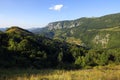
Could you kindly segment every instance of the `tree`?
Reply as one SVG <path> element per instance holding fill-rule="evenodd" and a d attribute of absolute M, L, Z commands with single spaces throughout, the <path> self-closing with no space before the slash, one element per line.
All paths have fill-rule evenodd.
<path fill-rule="evenodd" d="M 18 45 L 18 48 L 20 51 L 31 50 L 31 45 L 27 39 L 23 39 Z"/>
<path fill-rule="evenodd" d="M 58 62 L 62 62 L 63 56 L 63 52 L 60 52 L 58 55 Z"/>
<path fill-rule="evenodd" d="M 15 39 L 9 39 L 9 45 L 8 49 L 11 50 L 12 50 L 16 51 L 18 46 L 18 43 L 13 40 Z"/>
<path fill-rule="evenodd" d="M 99 56 L 99 63 L 97 64 L 102 65 L 107 65 L 109 61 L 109 55 L 104 52 Z"/>
<path fill-rule="evenodd" d="M 83 58 L 79 56 L 75 61 L 75 64 L 77 68 L 79 68 L 83 66 L 83 63 L 82 65 L 83 61 L 82 58 L 83 60 Z"/>

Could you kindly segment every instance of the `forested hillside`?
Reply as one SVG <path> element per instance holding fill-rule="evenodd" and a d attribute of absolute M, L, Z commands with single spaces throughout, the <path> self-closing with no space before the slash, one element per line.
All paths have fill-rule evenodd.
<path fill-rule="evenodd" d="M 45 35 L 45 36 L 50 38 L 57 39 L 71 43 L 83 46 L 90 48 L 97 49 L 103 49 L 107 48 L 105 49 L 112 48 L 120 48 L 120 17 L 120 13 L 116 13 L 118 14 L 112 14 L 100 17 L 94 17 L 88 18 L 84 17 L 79 19 L 68 21 L 61 21 L 50 23 L 43 29 L 43 33 L 42 31 L 37 32 L 34 30 L 33 32 L 41 35 Z M 39 30 L 38 28 L 37 30 Z"/>
<path fill-rule="evenodd" d="M 74 69 L 85 68 L 89 68 L 95 66 L 102 65 L 115 64 L 119 64 L 120 62 L 120 48 L 109 49 L 99 50 L 88 49 L 87 47 L 83 47 L 79 45 L 73 44 L 68 43 L 63 41 L 57 40 L 55 40 L 34 34 L 33 33 L 26 30 L 22 29 L 18 27 L 11 27 L 4 32 L 0 32 L 0 68 L 27 68 L 38 69 L 49 68 L 68 69 Z"/>

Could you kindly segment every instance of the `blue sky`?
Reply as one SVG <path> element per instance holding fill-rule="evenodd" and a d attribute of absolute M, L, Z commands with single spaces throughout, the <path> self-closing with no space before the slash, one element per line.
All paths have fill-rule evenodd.
<path fill-rule="evenodd" d="M 120 0 L 0 0 L 0 28 L 2 27 L 19 26 L 23 28 L 41 27 L 43 27 L 49 23 L 50 22 L 52 22 L 64 20 L 73 20 L 82 17 L 97 17 L 102 16 L 108 14 L 119 13 L 120 11 Z"/>

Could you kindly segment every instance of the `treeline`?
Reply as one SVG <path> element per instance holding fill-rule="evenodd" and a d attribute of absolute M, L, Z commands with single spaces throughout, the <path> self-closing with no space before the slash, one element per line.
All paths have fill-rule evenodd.
<path fill-rule="evenodd" d="M 84 47 L 78 46 L 79 45 L 69 44 L 65 42 L 62 42 L 58 40 L 54 40 L 40 36 L 27 32 L 23 33 L 19 32 L 20 31 L 17 27 L 17 31 L 16 33 L 16 28 L 12 28 L 12 29 L 13 30 L 9 29 L 10 31 L 2 33 L 4 32 L 1 32 L 0 35 L 0 68 L 27 68 L 38 69 L 49 68 L 68 69 L 78 69 L 87 67 L 91 67 L 95 66 L 113 64 L 119 64 L 120 62 L 120 49 L 118 48 L 114 49 L 102 50 L 93 50 L 91 49 L 89 50 Z"/>

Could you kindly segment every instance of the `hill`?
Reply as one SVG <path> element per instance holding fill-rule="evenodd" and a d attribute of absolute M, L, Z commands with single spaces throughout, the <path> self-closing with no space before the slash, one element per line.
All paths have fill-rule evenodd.
<path fill-rule="evenodd" d="M 43 36 L 36 35 L 28 31 L 18 27 L 12 27 L 8 29 L 7 28 L 6 32 L 1 32 L 0 35 L 0 68 L 4 68 L 6 69 L 10 68 L 24 69 L 28 68 L 33 69 L 41 69 L 45 68 L 60 69 L 73 69 L 86 68 L 90 68 L 95 66 L 113 64 L 119 64 L 120 62 L 120 48 L 108 49 L 102 50 L 98 50 L 88 49 L 85 47 L 80 46 L 78 45 L 67 43 L 68 42 L 53 39 L 47 38 Z M 107 38 L 110 35 L 106 35 Z M 71 40 L 74 40 L 74 38 L 71 38 Z M 76 40 L 76 44 L 79 40 L 79 38 L 77 42 Z M 69 38 L 68 41 L 70 41 Z"/>
<path fill-rule="evenodd" d="M 25 35 L 33 35 L 33 33 L 27 30 L 20 28 L 16 26 L 13 26 L 9 28 L 6 30 L 6 33 L 12 34 Z"/>
<path fill-rule="evenodd" d="M 99 17 L 95 17 L 89 18 L 84 17 L 79 19 L 68 21 L 61 21 L 50 23 L 45 27 L 46 29 L 42 35 L 44 34 L 45 36 L 55 39 L 57 39 L 69 42 L 69 43 L 78 44 L 76 45 L 86 46 L 90 48 L 99 49 L 111 48 L 115 48 L 120 47 L 120 40 L 119 42 L 120 38 L 119 36 L 120 32 L 120 13 L 116 13 L 118 14 L 112 14 Z M 35 34 L 35 31 L 34 32 Z M 37 33 L 38 35 L 38 32 Z"/>
<path fill-rule="evenodd" d="M 73 56 L 75 54 L 72 54 L 76 48 L 80 52 L 77 54 L 83 54 L 86 50 L 86 49 L 80 46 L 69 44 L 65 42 L 62 42 L 58 40 L 54 40 L 44 37 L 36 35 L 28 31 L 18 27 L 12 27 L 8 29 L 4 32 L 0 33 L 0 68 L 34 68 L 40 69 L 41 68 L 56 68 L 60 66 L 62 67 L 63 66 L 66 64 L 70 64 L 74 63 L 75 59 Z M 66 68 L 68 67 L 67 65 Z"/>

